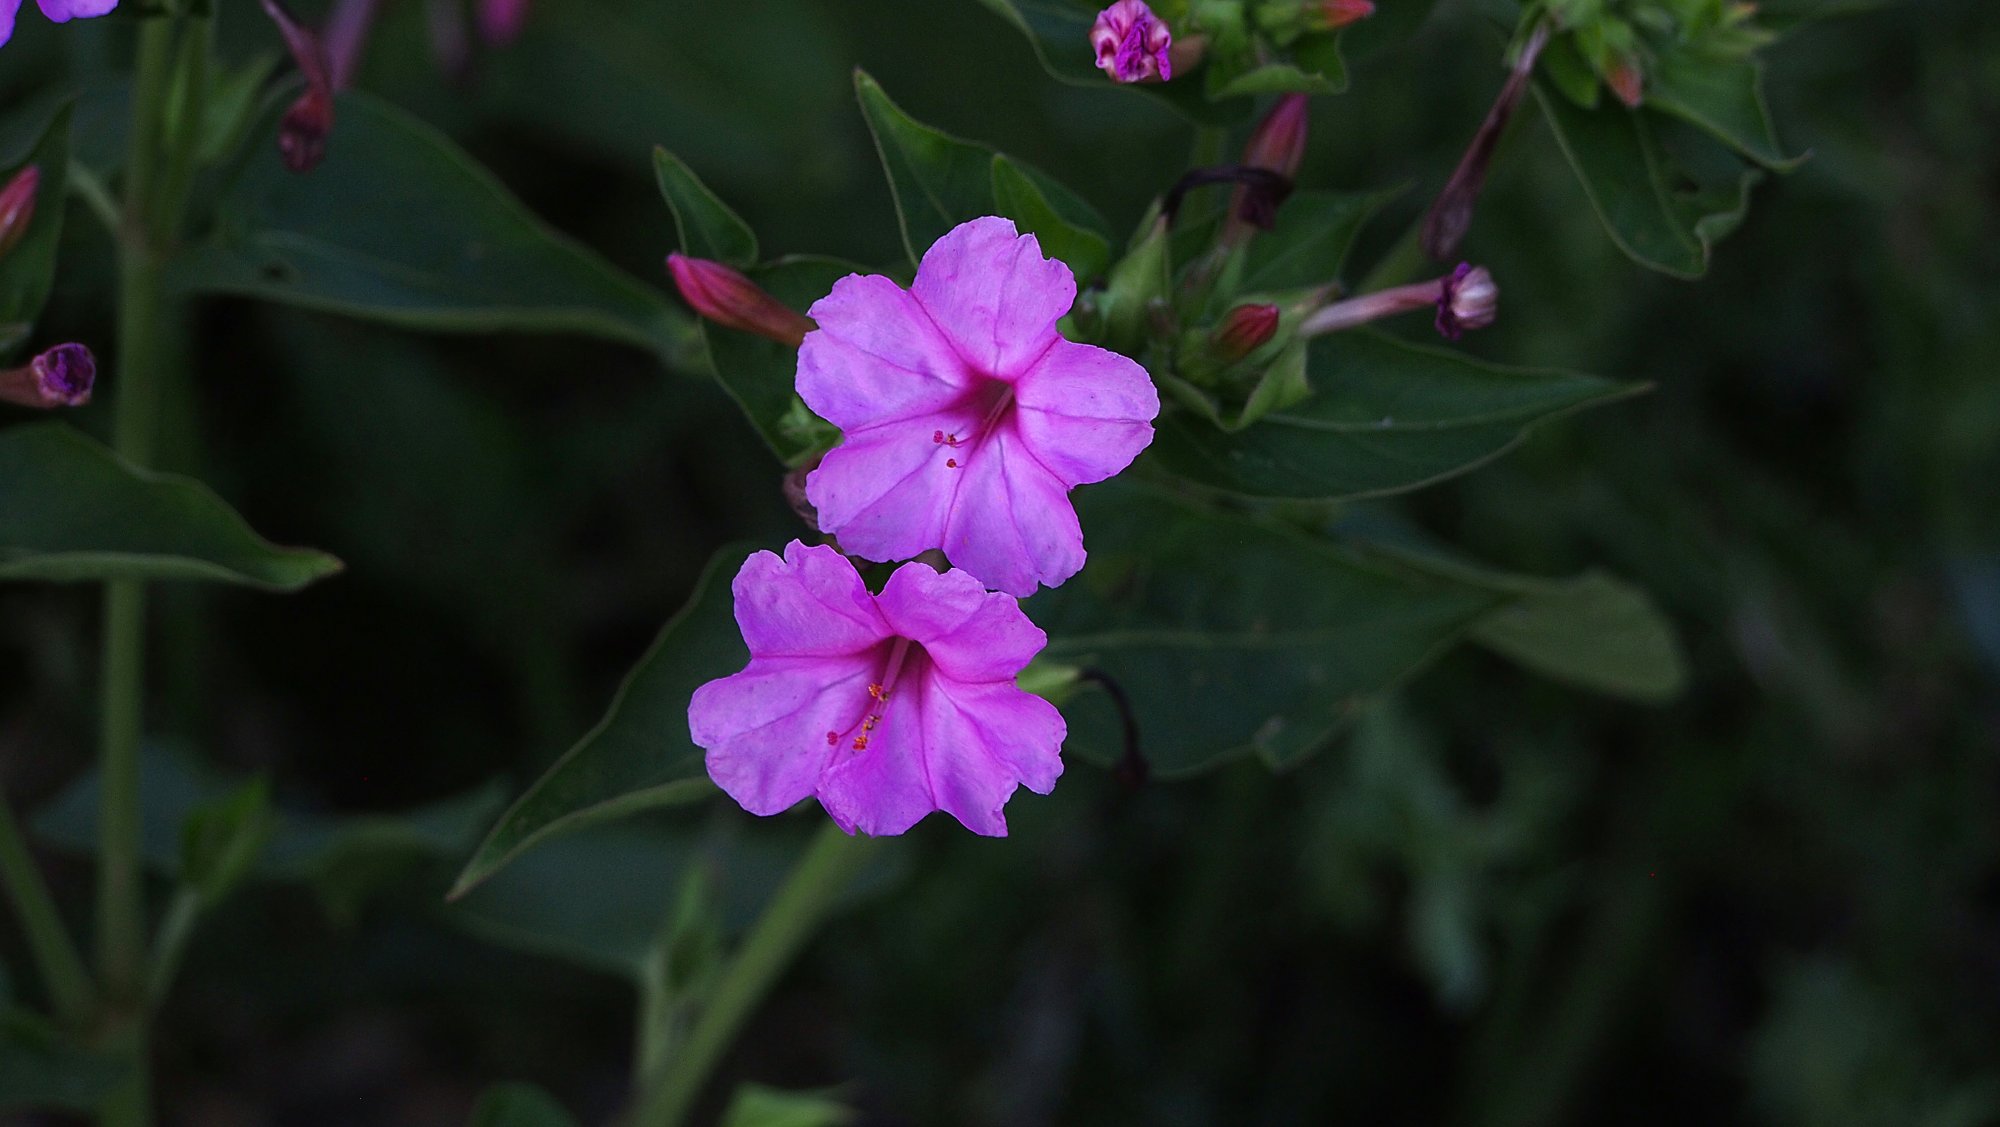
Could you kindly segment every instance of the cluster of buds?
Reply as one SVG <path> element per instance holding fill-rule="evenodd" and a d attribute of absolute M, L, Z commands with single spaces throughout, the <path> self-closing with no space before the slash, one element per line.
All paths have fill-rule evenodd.
<path fill-rule="evenodd" d="M 94 387 L 96 368 L 94 355 L 82 344 L 66 343 L 54 347 L 34 357 L 28 364 L 12 370 L 0 371 L 0 401 L 36 409 L 81 406 L 89 402 Z"/>
<path fill-rule="evenodd" d="M 681 296 L 700 316 L 717 324 L 747 332 L 796 348 L 816 326 L 812 320 L 788 307 L 738 271 L 722 263 L 674 253 L 668 256 L 667 267 Z"/>

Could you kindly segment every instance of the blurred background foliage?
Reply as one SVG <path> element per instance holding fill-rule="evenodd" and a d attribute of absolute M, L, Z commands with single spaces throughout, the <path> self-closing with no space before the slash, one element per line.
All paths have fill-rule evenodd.
<path fill-rule="evenodd" d="M 1693 677 L 1684 696 L 1657 709 L 1589 697 L 1463 648 L 1289 775 L 1245 761 L 1197 780 L 1131 788 L 1077 765 L 1051 798 L 1021 797 L 1005 842 L 927 821 L 758 1014 L 723 1076 L 796 1089 L 833 1085 L 865 1123 L 1980 1124 L 2000 1122 L 2000 757 L 2000 319 L 1999 15 L 1984 0 L 1927 0 L 1806 24 L 1768 53 L 1775 116 L 1802 169 L 1767 181 L 1702 282 L 1649 275 L 1608 243 L 1537 114 L 1517 123 L 1465 250 L 1501 281 L 1501 322 L 1466 342 L 1480 356 L 1654 382 L 1654 394 L 1550 427 L 1478 474 L 1352 516 L 1414 525 L 1503 568 L 1558 576 L 1602 566 L 1649 589 L 1681 628 Z M 793 535 L 774 460 L 717 387 L 667 375 L 637 349 L 552 335 L 427 337 L 228 298 L 201 304 L 191 386 L 162 463 L 209 480 L 271 538 L 336 552 L 349 573 L 280 603 L 228 590 L 162 588 L 154 730 L 170 736 L 149 799 L 191 803 L 243 772 L 268 772 L 284 815 L 254 889 L 217 910 L 163 1016 L 157 1079 L 170 1124 L 463 1123 L 481 1089 L 503 1078 L 537 1082 L 586 1123 L 603 1121 L 623 1099 L 634 1014 L 620 977 L 640 973 L 691 856 L 712 876 L 721 932 L 742 926 L 803 825 L 758 826 L 716 802 L 577 836 L 537 853 L 455 907 L 439 897 L 493 812 L 585 729 L 720 544 Z M 677 151 L 759 230 L 767 249 L 889 262 L 900 236 L 848 75 L 862 65 L 916 117 L 1056 172 L 1126 230 L 1187 163 L 1187 128 L 1152 99 L 1050 82 L 1023 40 L 973 0 L 550 0 L 519 43 L 450 80 L 428 53 L 420 4 L 391 4 L 359 84 L 447 131 L 552 223 L 655 284 L 674 232 L 650 178 L 651 145 Z M 1470 5 L 1447 0 L 1405 47 L 1353 61 L 1350 93 L 1316 100 L 1304 183 L 1349 190 L 1416 184 L 1361 241 L 1366 264 L 1442 182 L 1502 78 L 1498 39 Z M 86 862 L 63 851 L 92 740 L 95 592 L 87 588 L 0 587 L 0 767 L 10 799 L 34 813 L 57 880 L 85 903 Z M 20 98 L 65 51 L 82 71 L 117 59 L 125 28 L 26 21 L 0 62 L 0 100 Z M 88 341 L 107 320 L 104 234 L 73 222 L 47 331 Z M 222 27 L 227 58 L 273 51 L 268 28 L 231 10 Z"/>

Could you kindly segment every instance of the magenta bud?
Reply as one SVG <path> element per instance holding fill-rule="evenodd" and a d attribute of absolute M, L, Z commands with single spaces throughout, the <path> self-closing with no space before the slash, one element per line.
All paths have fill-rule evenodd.
<path fill-rule="evenodd" d="M 1435 324 L 1438 332 L 1449 340 L 1458 340 L 1464 331 L 1481 329 L 1493 323 L 1497 316 L 1498 288 L 1487 268 L 1460 263 L 1451 274 L 1441 279 Z"/>
<path fill-rule="evenodd" d="M 1308 134 L 1309 98 L 1304 93 L 1285 94 L 1254 130 L 1246 145 L 1241 164 L 1274 172 L 1289 178 L 1295 178 L 1303 159 Z"/>
<path fill-rule="evenodd" d="M 81 406 L 89 402 L 94 387 L 96 364 L 91 350 L 82 344 L 65 342 L 36 356 L 24 367 L 0 373 L 0 401 L 38 409 Z"/>
<path fill-rule="evenodd" d="M 294 173 L 308 173 L 323 160 L 333 121 L 333 102 L 329 93 L 319 89 L 309 89 L 288 110 L 280 124 L 279 145 L 281 156 L 287 169 Z"/>
<path fill-rule="evenodd" d="M 24 238 L 34 216 L 40 177 L 39 167 L 31 165 L 19 171 L 0 191 L 0 257 L 4 257 Z"/>
<path fill-rule="evenodd" d="M 1281 318 L 1281 309 L 1275 304 L 1244 304 L 1231 309 L 1210 339 L 1216 358 L 1226 364 L 1241 360 L 1272 340 L 1278 330 Z"/>
<path fill-rule="evenodd" d="M 784 305 L 744 275 L 723 263 L 670 253 L 667 265 L 680 294 L 699 315 L 718 324 L 759 335 L 795 348 L 801 345 L 806 334 L 817 328 L 812 320 Z"/>
<path fill-rule="evenodd" d="M 1603 75 L 1606 84 L 1625 106 L 1636 109 L 1642 104 L 1644 80 L 1638 61 L 1630 56 L 1620 56 Z"/>
<path fill-rule="evenodd" d="M 1099 13 L 1089 35 L 1096 65 L 1115 81 L 1120 83 L 1157 82 L 1169 80 L 1174 72 L 1173 37 L 1166 23 L 1158 18 L 1144 0 L 1118 0 Z"/>
<path fill-rule="evenodd" d="M 1308 18 L 1308 25 L 1312 30 L 1323 31 L 1336 30 L 1373 15 L 1375 11 L 1373 0 L 1319 0 L 1311 6 Z"/>

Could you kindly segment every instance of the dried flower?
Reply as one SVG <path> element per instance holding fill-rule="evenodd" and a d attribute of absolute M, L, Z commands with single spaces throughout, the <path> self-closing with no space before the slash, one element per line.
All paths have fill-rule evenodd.
<path fill-rule="evenodd" d="M 879 596 L 871 594 L 850 561 L 828 546 L 807 547 L 793 540 L 780 556 L 762 551 L 747 559 L 733 585 L 736 618 L 751 656 L 744 670 L 701 686 L 689 705 L 689 729 L 716 784 L 753 814 L 772 815 L 814 796 L 841 829 L 878 836 L 901 834 L 934 810 L 947 812 L 976 834 L 1005 836 L 1004 806 L 1020 784 L 1046 795 L 1062 772 L 1060 750 L 1067 728 L 1055 706 L 1018 688 L 1015 679 L 1047 642 L 1010 596 L 988 592 L 965 571 L 938 572 L 923 562 L 906 563 L 893 574 Z"/>
<path fill-rule="evenodd" d="M 1173 39 L 1170 29 L 1142 0 L 1118 0 L 1098 14 L 1089 36 L 1096 65 L 1115 81 L 1122 83 L 1166 81 L 1172 77 L 1174 68 L 1171 52 Z"/>
<path fill-rule="evenodd" d="M 1476 330 L 1489 326 L 1497 318 L 1498 290 L 1488 270 L 1461 262 L 1451 274 L 1440 280 L 1435 325 L 1438 332 L 1448 340 L 1458 340 L 1465 330 Z"/>
<path fill-rule="evenodd" d="M 1498 142 L 1525 92 L 1536 62 L 1550 35 L 1548 23 L 1538 24 L 1519 53 L 1509 77 L 1452 176 L 1427 215 L 1421 234 L 1421 244 L 1426 254 L 1436 261 L 1450 261 L 1471 225 L 1473 213 Z"/>
<path fill-rule="evenodd" d="M 1435 308 L 1435 327 L 1446 339 L 1457 340 L 1464 331 L 1480 329 L 1492 324 L 1497 317 L 1498 289 L 1488 269 L 1461 262 L 1450 274 L 1435 279 L 1366 294 L 1326 306 L 1308 316 L 1301 326 L 1300 334 L 1311 337 L 1352 328 L 1386 317 L 1425 308 Z"/>
<path fill-rule="evenodd" d="M 306 84 L 306 90 L 284 115 L 280 123 L 279 148 L 287 169 L 295 173 L 310 172 L 324 157 L 334 118 L 333 85 L 325 51 L 318 35 L 296 18 L 280 0 L 262 0 L 264 9 L 278 27 Z"/>
<path fill-rule="evenodd" d="M 96 374 L 96 365 L 92 351 L 82 344 L 64 343 L 43 352 L 21 368 L 0 372 L 0 401 L 38 409 L 81 406 L 90 402 Z"/>

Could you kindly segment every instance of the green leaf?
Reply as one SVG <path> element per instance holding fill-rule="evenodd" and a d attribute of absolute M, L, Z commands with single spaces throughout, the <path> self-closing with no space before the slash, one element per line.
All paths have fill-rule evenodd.
<path fill-rule="evenodd" d="M 31 164 L 40 170 L 34 211 L 26 232 L 18 243 L 0 257 L 0 325 L 30 325 L 38 319 L 53 287 L 66 203 L 66 189 L 70 155 L 71 104 L 63 105 L 29 146 L 12 136 L 0 136 L 0 187 L 10 182 L 16 174 Z"/>
<path fill-rule="evenodd" d="M 462 874 L 450 895 L 462 896 L 538 843 L 597 822 L 714 793 L 705 772 L 704 755 L 688 736 L 687 707 L 695 689 L 707 681 L 736 671 L 749 660 L 735 621 L 729 583 L 751 549 L 740 544 L 722 549 L 712 560 L 689 602 L 665 627 L 622 685 L 605 717 L 522 795 L 495 825 Z"/>
<path fill-rule="evenodd" d="M 1648 78 L 1647 105 L 1679 117 L 1704 130 L 1745 157 L 1772 170 L 1784 171 L 1798 166 L 1806 157 L 1787 155 L 1778 140 L 1763 91 L 1763 68 L 1753 57 L 1737 60 L 1707 58 L 1684 50 L 1664 55 Z"/>
<path fill-rule="evenodd" d="M 469 1120 L 469 1127 L 576 1127 L 578 1121 L 549 1094 L 535 1085 L 519 1082 L 492 1085 L 482 1093 Z"/>
<path fill-rule="evenodd" d="M 1108 255 L 1110 241 L 1106 226 L 1089 205 L 1049 177 L 978 144 L 957 139 L 914 120 L 895 104 L 873 78 L 858 69 L 854 77 L 856 93 L 891 187 L 908 256 L 914 265 L 934 241 L 963 222 L 985 215 L 1004 214 L 1024 230 L 1047 240 L 1044 251 L 1055 255 L 1059 246 L 1082 259 L 1064 258 L 1074 272 L 1087 279 L 1094 254 Z M 1003 187 L 1019 214 L 1006 210 L 1000 197 Z M 1013 166 L 1005 173 L 997 168 L 1000 158 Z"/>
<path fill-rule="evenodd" d="M 1583 408 L 1611 402 L 1643 391 L 1646 387 L 1561 371 L 1494 366 L 1448 350 L 1412 345 L 1369 331 L 1348 331 L 1314 339 L 1309 352 L 1309 379 L 1316 394 L 1301 404 L 1264 416 L 1255 426 L 1229 433 L 1191 411 L 1175 411 L 1160 420 L 1152 454 L 1157 463 L 1190 481 L 1243 496 L 1324 500 L 1379 495 L 1411 490 L 1471 470 L 1514 446 L 1537 424 Z"/>
<path fill-rule="evenodd" d="M 1638 264 L 1676 277 L 1695 278 L 1706 272 L 1713 244 L 1735 229 L 1747 210 L 1750 190 L 1763 177 L 1760 169 L 1742 168 L 1733 178 L 1702 183 L 1674 166 L 1654 135 L 1651 117 L 1607 98 L 1588 111 L 1539 82 L 1534 85 L 1535 96 L 1591 204 L 1615 244 Z"/>
<path fill-rule="evenodd" d="M 795 391 L 799 349 L 750 333 L 702 322 L 701 331 L 716 378 L 776 454 L 786 465 L 795 465 L 810 454 L 831 447 L 838 432 L 811 414 Z M 802 313 L 827 294 L 837 280 L 863 268 L 837 259 L 809 256 L 790 257 L 746 271 L 748 277 L 788 307 Z"/>
<path fill-rule="evenodd" d="M 856 1120 L 856 1112 L 841 1103 L 819 1094 L 787 1092 L 746 1083 L 737 1090 L 721 1122 L 721 1127 L 844 1127 Z"/>
<path fill-rule="evenodd" d="M 1338 279 L 1354 242 L 1365 223 L 1380 207 L 1402 193 L 1400 188 L 1383 192 L 1355 193 L 1312 190 L 1296 193 L 1279 210 L 1274 229 L 1252 240 L 1238 292 L 1267 293 L 1324 285 Z"/>
<path fill-rule="evenodd" d="M 1482 618 L 1473 628 L 1470 639 L 1534 672 L 1593 692 L 1648 703 L 1662 703 L 1678 695 L 1686 685 L 1685 663 L 1675 629 L 1644 592 L 1612 576 L 1593 571 L 1568 579 L 1553 579 L 1500 572 L 1432 551 L 1368 544 L 1363 551 L 1390 564 L 1478 586 L 1509 597 L 1510 601 Z"/>
<path fill-rule="evenodd" d="M 1291 93 L 1338 94 L 1348 89 L 1349 77 L 1340 46 L 1340 32 L 1307 35 L 1296 41 L 1292 48 L 1293 61 L 1263 63 L 1232 74 L 1213 61 L 1205 69 L 1205 82 L 1211 100 Z"/>
<path fill-rule="evenodd" d="M 1108 79 L 1092 62 L 1088 36 L 1097 12 L 1105 5 L 1081 3 L 1070 0 L 979 0 L 1027 37 L 1045 71 L 1065 84 L 1126 92 L 1159 100 L 1192 121 L 1206 125 L 1229 125 L 1245 119 L 1253 108 L 1248 99 L 1212 102 L 1205 92 L 1204 82 L 1194 75 L 1163 83 L 1119 84 Z"/>
<path fill-rule="evenodd" d="M 1027 610 L 1051 637 L 1045 657 L 1107 673 L 1135 707 L 1142 753 L 1157 776 L 1185 776 L 1253 751 L 1275 767 L 1289 766 L 1316 751 L 1372 698 L 1415 672 L 1506 599 L 1497 593 L 1447 579 L 1389 569 L 1321 540 L 1121 482 L 1081 490 L 1077 495 L 1091 559 L 1081 575 L 1027 603 Z M 1117 762 L 1123 751 L 1117 715 L 1099 693 L 1079 692 L 1064 707 L 1071 728 L 1065 752 L 1098 763 Z"/>
<path fill-rule="evenodd" d="M 0 1014 L 0 1111 L 49 1111 L 92 1112 L 128 1078 L 129 1066 L 122 1060 L 69 1045 L 39 1017 L 19 1009 Z"/>
<path fill-rule="evenodd" d="M 205 803 L 191 812 L 183 825 L 181 867 L 185 883 L 195 891 L 205 906 L 221 902 L 249 874 L 269 839 L 274 824 L 267 782 L 257 778 L 218 800 Z"/>
<path fill-rule="evenodd" d="M 341 570 L 341 562 L 321 552 L 276 547 L 256 535 L 245 522 L 207 487 L 187 479 L 134 469 L 98 443 L 61 423 L 39 423 L 0 431 L 0 580 L 196 579 L 226 582 L 279 591 L 293 591 Z"/>
<path fill-rule="evenodd" d="M 308 176 L 285 171 L 273 146 L 259 146 L 219 199 L 214 230 L 177 260 L 172 278 L 183 290 L 245 295 L 432 332 L 578 332 L 650 349 L 672 367 L 689 363 L 694 337 L 692 321 L 661 292 L 624 275 L 587 248 L 548 227 L 440 132 L 382 101 L 350 92 L 337 103 L 338 124 L 325 161 Z"/>
<path fill-rule="evenodd" d="M 682 251 L 690 256 L 719 261 L 741 270 L 747 269 L 759 261 L 759 243 L 752 229 L 710 190 L 680 158 L 662 147 L 656 147 L 654 153 L 656 180 L 674 216 Z"/>

